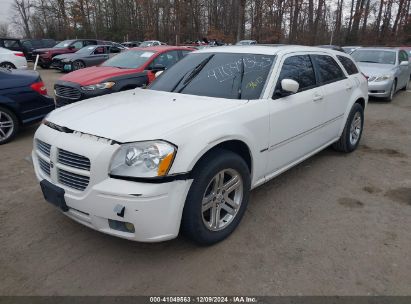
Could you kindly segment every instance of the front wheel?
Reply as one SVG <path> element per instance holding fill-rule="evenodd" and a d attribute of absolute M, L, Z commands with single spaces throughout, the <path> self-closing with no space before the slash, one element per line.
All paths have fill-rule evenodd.
<path fill-rule="evenodd" d="M 338 151 L 341 152 L 349 153 L 353 151 L 358 147 L 362 134 L 363 130 L 364 118 L 364 111 L 363 107 L 359 104 L 355 103 L 352 108 L 349 115 L 345 125 L 344 129 L 340 138 L 337 142 L 333 144 L 333 148 Z"/>
<path fill-rule="evenodd" d="M 386 99 L 386 100 L 390 102 L 392 101 L 395 94 L 396 90 L 397 81 L 395 80 L 394 80 L 391 87 L 389 95 Z"/>
<path fill-rule="evenodd" d="M 190 239 L 202 245 L 210 245 L 223 240 L 233 232 L 241 220 L 247 207 L 251 182 L 249 169 L 243 158 L 236 154 L 227 150 L 221 149 L 216 149 L 203 158 L 193 171 L 194 179 L 188 194 L 183 212 L 182 223 L 182 232 Z"/>
<path fill-rule="evenodd" d="M 85 68 L 85 66 L 84 62 L 83 62 L 79 60 L 76 60 L 78 61 L 74 61 L 72 64 L 74 72 L 76 70 L 77 70 Z"/>

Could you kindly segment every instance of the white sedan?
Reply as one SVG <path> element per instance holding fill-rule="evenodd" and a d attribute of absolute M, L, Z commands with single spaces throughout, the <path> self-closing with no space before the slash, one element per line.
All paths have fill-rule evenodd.
<path fill-rule="evenodd" d="M 357 148 L 362 134 L 365 108 L 368 101 L 367 81 L 349 55 L 326 49 L 296 46 L 267 47 L 262 46 L 205 48 L 190 54 L 163 74 L 147 89 L 137 89 L 99 97 L 54 110 L 35 133 L 33 156 L 35 172 L 46 200 L 61 209 L 67 216 L 89 227 L 108 234 L 136 241 L 152 242 L 168 240 L 176 237 L 180 230 L 197 243 L 209 245 L 222 240 L 232 233 L 239 223 L 247 207 L 250 190 L 264 183 L 332 144 L 337 151 L 349 153 Z"/>
<path fill-rule="evenodd" d="M 13 69 L 27 69 L 27 61 L 23 53 L 21 52 L 13 51 L 3 48 L 0 47 L 0 68 Z"/>

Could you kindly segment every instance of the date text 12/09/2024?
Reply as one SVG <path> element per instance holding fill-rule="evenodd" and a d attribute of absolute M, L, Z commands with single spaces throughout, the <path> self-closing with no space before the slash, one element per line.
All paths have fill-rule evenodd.
<path fill-rule="evenodd" d="M 150 297 L 150 303 L 257 303 L 258 301 L 256 297 L 238 296 L 230 296 L 232 297 L 224 296 L 160 296 L 156 297 Z"/>

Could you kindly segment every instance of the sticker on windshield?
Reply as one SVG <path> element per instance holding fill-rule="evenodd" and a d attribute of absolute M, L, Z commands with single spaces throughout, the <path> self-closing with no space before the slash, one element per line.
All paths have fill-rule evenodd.
<path fill-rule="evenodd" d="M 149 52 L 144 52 L 143 55 L 142 53 L 140 57 L 151 57 L 153 53 Z"/>

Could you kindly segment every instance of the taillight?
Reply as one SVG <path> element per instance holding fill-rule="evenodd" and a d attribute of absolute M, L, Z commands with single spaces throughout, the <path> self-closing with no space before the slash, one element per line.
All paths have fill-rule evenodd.
<path fill-rule="evenodd" d="M 39 82 L 33 83 L 30 87 L 35 91 L 42 95 L 47 95 L 47 90 L 43 82 L 41 81 Z"/>
<path fill-rule="evenodd" d="M 15 52 L 14 54 L 15 56 L 24 57 L 24 54 L 20 52 Z"/>

